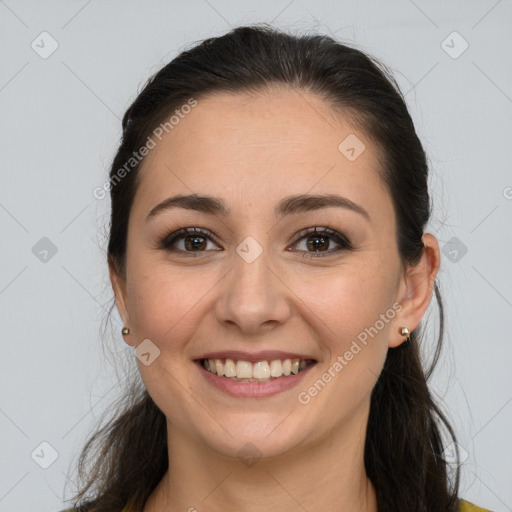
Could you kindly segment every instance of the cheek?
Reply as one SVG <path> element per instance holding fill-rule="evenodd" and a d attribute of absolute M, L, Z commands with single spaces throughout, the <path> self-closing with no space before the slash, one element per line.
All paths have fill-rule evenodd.
<path fill-rule="evenodd" d="M 153 266 L 151 273 L 134 276 L 132 290 L 132 304 L 133 323 L 136 328 L 137 344 L 148 338 L 159 350 L 158 356 L 147 366 L 138 359 L 137 363 L 144 385 L 159 408 L 172 416 L 174 421 L 186 423 L 188 417 L 194 413 L 190 409 L 190 403 L 194 401 L 191 397 L 193 393 L 188 382 L 188 378 L 193 364 L 189 359 L 187 352 L 188 344 L 204 315 L 201 311 L 201 299 L 211 286 L 201 285 L 196 278 L 184 277 L 167 266 Z M 169 403 L 176 405 L 170 413 Z"/>
<path fill-rule="evenodd" d="M 195 312 L 200 309 L 199 305 L 201 298 L 205 293 L 204 286 L 198 278 L 191 279 L 183 276 L 167 267 L 159 269 L 153 265 L 153 272 L 134 276 L 131 298 L 131 309 L 138 336 L 142 339 L 148 338 L 163 349 L 173 351 L 180 349 L 180 340 L 186 340 L 187 333 L 196 326 L 198 321 Z"/>
<path fill-rule="evenodd" d="M 361 331 L 371 326 L 392 306 L 394 297 L 394 278 L 391 272 L 384 272 L 385 265 L 371 264 L 361 264 L 343 266 L 319 272 L 316 277 L 311 276 L 301 279 L 298 294 L 307 305 L 326 325 L 334 335 L 338 335 L 345 340 L 348 335 L 356 335 Z"/>
<path fill-rule="evenodd" d="M 382 368 L 387 352 L 391 321 L 396 316 L 397 308 L 393 306 L 394 301 L 393 288 L 394 278 L 391 272 L 383 272 L 383 268 L 390 268 L 376 262 L 365 264 L 361 263 L 333 269 L 315 280 L 307 279 L 303 281 L 299 296 L 303 298 L 305 305 L 315 314 L 310 317 L 314 322 L 314 329 L 321 339 L 327 354 L 325 367 L 331 367 L 331 373 L 345 376 L 341 379 L 334 379 L 337 383 L 335 387 L 343 388 L 343 393 L 351 393 L 354 398 L 370 390 Z"/>
<path fill-rule="evenodd" d="M 392 306 L 392 296 L 388 278 L 379 272 L 372 272 L 360 266 L 356 269 L 347 267 L 339 268 L 328 276 L 318 279 L 314 287 L 310 281 L 301 291 L 301 297 L 308 297 L 302 311 L 309 309 L 315 313 L 309 316 L 313 330 L 318 337 L 326 355 L 314 378 L 309 381 L 307 385 L 298 390 L 299 403 L 310 409 L 310 417 L 321 417 L 323 426 L 327 430 L 338 427 L 357 415 L 355 411 L 367 406 L 373 389 L 382 370 L 388 349 L 387 340 L 390 322 L 396 313 Z M 385 316 L 387 322 L 382 319 L 381 315 Z"/>

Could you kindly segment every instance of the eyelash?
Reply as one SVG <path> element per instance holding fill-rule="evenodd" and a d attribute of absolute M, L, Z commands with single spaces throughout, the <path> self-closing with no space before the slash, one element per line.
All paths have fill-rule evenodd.
<path fill-rule="evenodd" d="M 333 241 L 341 246 L 341 248 L 324 251 L 304 251 L 303 257 L 310 258 L 314 258 L 325 257 L 344 250 L 353 250 L 353 246 L 347 237 L 335 230 L 328 227 L 320 228 L 315 227 L 303 230 L 298 233 L 292 245 L 295 245 L 303 239 L 314 236 L 316 237 L 327 236 L 329 241 Z M 159 243 L 158 248 L 172 252 L 179 252 L 191 254 L 206 252 L 204 251 L 183 251 L 172 247 L 177 241 L 195 235 L 200 235 L 213 241 L 217 238 L 208 230 L 201 228 L 183 228 L 164 237 Z"/>

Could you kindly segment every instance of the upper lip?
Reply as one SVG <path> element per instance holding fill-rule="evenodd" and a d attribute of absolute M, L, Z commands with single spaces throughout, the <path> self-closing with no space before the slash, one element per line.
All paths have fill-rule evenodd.
<path fill-rule="evenodd" d="M 289 359 L 312 360 L 314 361 L 315 359 L 307 355 L 281 351 L 269 350 L 251 353 L 241 351 L 230 350 L 226 351 L 219 351 L 207 353 L 197 359 L 223 359 L 242 360 L 250 362 L 256 362 L 266 360 L 282 360 Z"/>

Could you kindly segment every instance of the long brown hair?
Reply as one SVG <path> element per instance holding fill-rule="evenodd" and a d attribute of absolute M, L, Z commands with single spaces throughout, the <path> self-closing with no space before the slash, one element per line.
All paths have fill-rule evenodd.
<path fill-rule="evenodd" d="M 217 91 L 260 91 L 273 84 L 280 84 L 319 95 L 335 108 L 342 107 L 354 123 L 375 142 L 384 154 L 382 177 L 388 187 L 396 213 L 398 250 L 403 265 L 416 265 L 424 252 L 422 235 L 432 212 L 427 183 L 429 168 L 402 93 L 387 67 L 359 50 L 323 35 L 291 35 L 264 24 L 236 28 L 223 36 L 208 39 L 183 52 L 150 78 L 124 115 L 122 122 L 123 136 L 110 171 L 111 221 L 107 263 L 124 277 L 129 214 L 137 188 L 140 163 L 129 161 L 166 118 L 190 100 Z M 388 351 L 383 370 L 372 392 L 364 455 L 366 473 L 376 488 L 379 512 L 444 512 L 456 510 L 459 482 L 458 463 L 453 474 L 443 456 L 442 427 L 455 442 L 453 430 L 429 391 L 427 383 L 440 355 L 443 336 L 443 307 L 437 281 L 434 290 L 440 311 L 439 334 L 430 367 L 423 369 L 419 354 L 420 328 L 412 333 L 410 341 Z M 74 507 L 92 508 L 96 512 L 119 512 L 129 503 L 133 510 L 140 510 L 168 468 L 166 420 L 140 382 L 135 379 L 124 395 L 111 409 L 112 417 L 88 439 L 79 459 L 78 470 L 81 485 L 74 499 Z"/>

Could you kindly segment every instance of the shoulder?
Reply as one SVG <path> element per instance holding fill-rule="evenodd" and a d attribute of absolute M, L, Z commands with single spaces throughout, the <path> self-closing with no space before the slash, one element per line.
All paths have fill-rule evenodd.
<path fill-rule="evenodd" d="M 482 508 L 462 499 L 459 502 L 459 507 L 457 511 L 458 512 L 493 512 L 488 509 Z"/>

